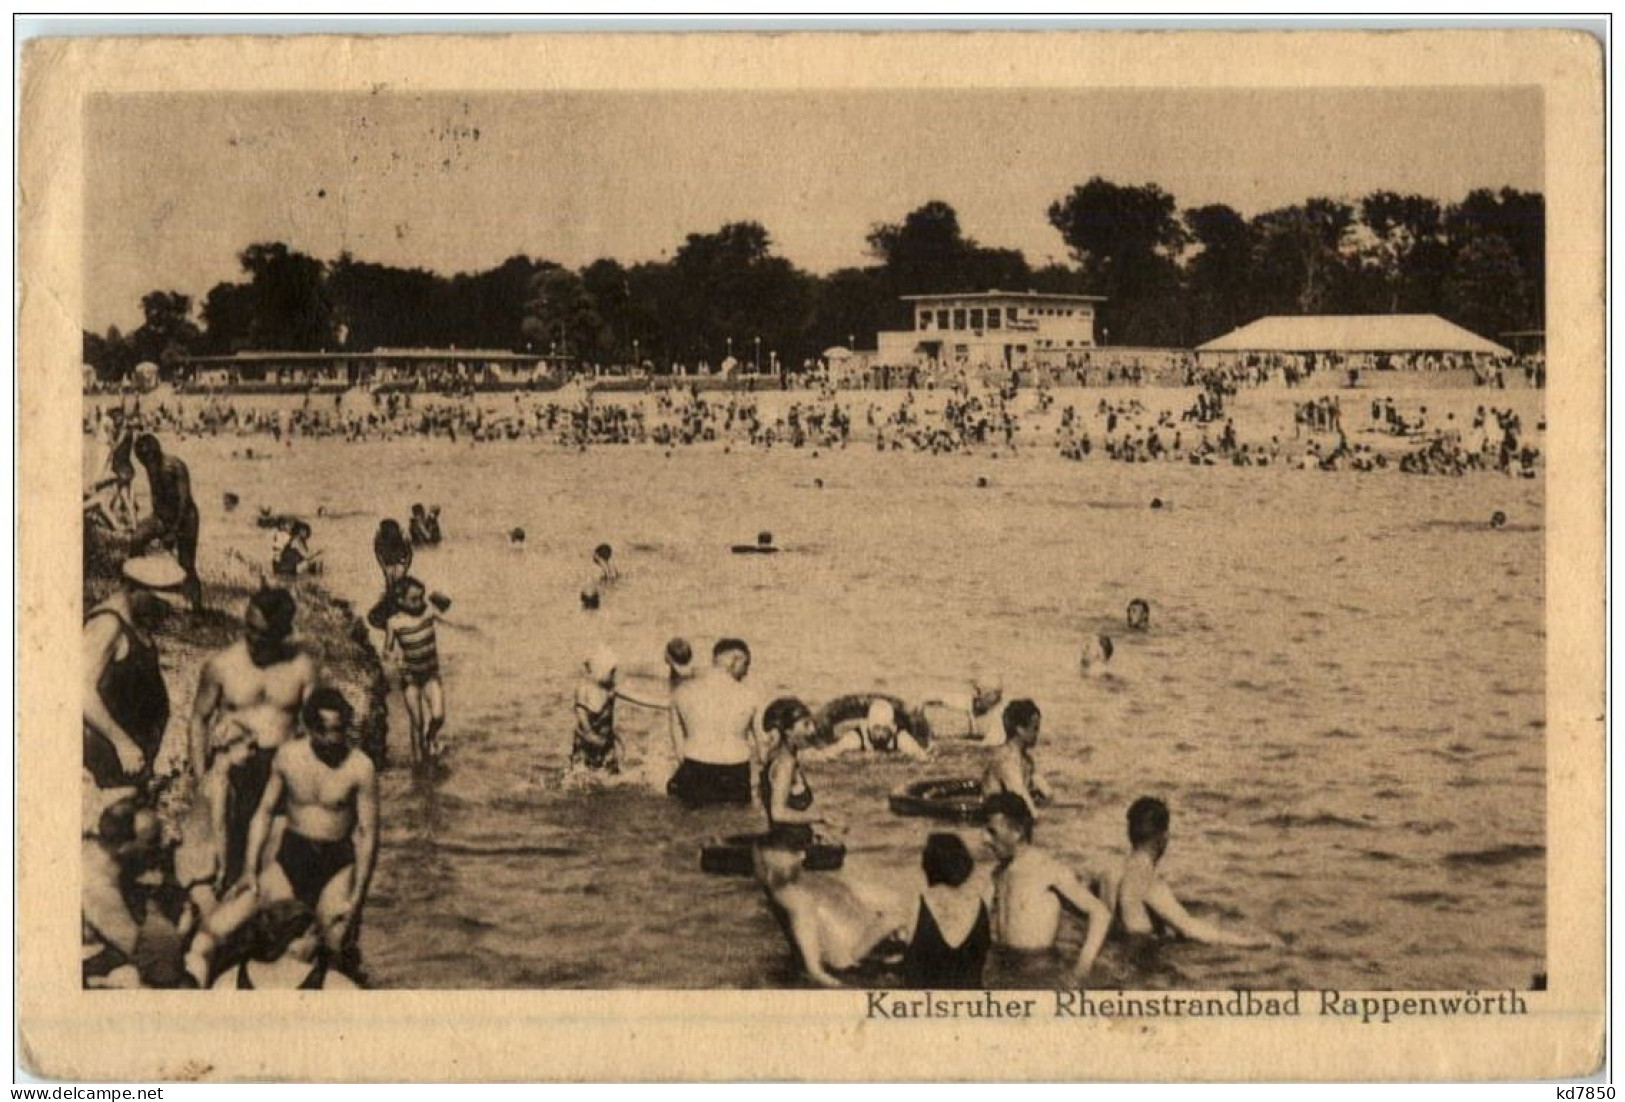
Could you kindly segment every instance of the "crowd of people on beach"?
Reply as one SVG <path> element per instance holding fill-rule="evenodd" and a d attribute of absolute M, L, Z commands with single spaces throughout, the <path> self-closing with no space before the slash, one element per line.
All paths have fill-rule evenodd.
<path fill-rule="evenodd" d="M 329 401 L 308 395 L 298 405 L 272 410 L 219 398 L 170 400 L 88 411 L 85 428 L 114 454 L 127 445 L 134 422 L 178 436 L 224 436 L 244 441 L 236 455 L 266 457 L 302 438 L 378 441 L 410 438 L 479 443 L 533 441 L 580 449 L 608 445 L 647 445 L 666 449 L 713 444 L 726 448 L 832 450 L 854 447 L 927 454 L 998 453 L 1052 446 L 1063 458 L 1243 466 L 1282 465 L 1306 469 L 1454 474 L 1485 469 L 1529 478 L 1540 455 L 1510 410 L 1479 408 L 1470 431 L 1462 432 L 1453 415 L 1430 423 L 1426 405 L 1373 396 L 1370 427 L 1352 426 L 1341 395 L 1326 395 L 1294 405 L 1292 439 L 1279 433 L 1245 440 L 1228 405 L 1246 382 L 1240 368 L 1206 370 L 1186 409 L 1149 409 L 1142 398 L 1099 398 L 1092 409 L 1061 401 L 1048 388 L 975 390 L 958 384 L 937 391 L 906 391 L 888 404 L 829 388 L 778 406 L 770 414 L 755 396 L 684 390 L 661 391 L 647 403 L 583 395 L 571 403 L 529 400 L 518 395 L 494 403 L 393 393 Z M 106 484 L 108 517 L 122 508 L 134 467 L 126 462 Z"/>

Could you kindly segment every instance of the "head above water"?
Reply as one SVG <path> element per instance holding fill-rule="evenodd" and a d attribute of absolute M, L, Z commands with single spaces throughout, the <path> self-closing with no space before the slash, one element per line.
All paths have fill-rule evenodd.
<path fill-rule="evenodd" d="M 864 735 L 871 749 L 885 751 L 895 749 L 897 740 L 898 720 L 896 709 L 892 702 L 884 698 L 875 698 L 869 705 L 863 725 Z"/>
<path fill-rule="evenodd" d="M 984 811 L 987 819 L 986 836 L 992 849 L 1003 860 L 1007 860 L 1019 850 L 1020 846 L 1033 840 L 1034 822 L 1032 813 L 1025 800 L 1012 792 L 999 792 L 984 800 Z"/>
<path fill-rule="evenodd" d="M 775 736 L 781 742 L 802 745 L 811 734 L 812 713 L 806 704 L 797 697 L 780 697 L 771 702 L 762 713 L 762 726 L 765 731 Z"/>
<path fill-rule="evenodd" d="M 664 658 L 673 675 L 685 677 L 692 675 L 693 648 L 685 638 L 674 637 L 665 645 Z"/>
<path fill-rule="evenodd" d="M 968 880 L 975 867 L 974 859 L 965 843 L 956 833 L 934 832 L 928 836 L 922 854 L 922 866 L 928 886 L 943 884 L 953 887 L 961 886 Z"/>
<path fill-rule="evenodd" d="M 1104 667 L 1111 661 L 1115 645 L 1109 636 L 1103 634 L 1090 637 L 1085 643 L 1079 659 L 1080 671 L 1085 677 L 1104 672 Z"/>
<path fill-rule="evenodd" d="M 1036 743 L 1041 723 L 1041 711 L 1033 700 L 1026 698 L 1019 698 L 1009 702 L 1005 707 L 1002 716 L 1003 727 L 1007 738 L 1013 740 L 1020 738 L 1029 745 Z"/>
<path fill-rule="evenodd" d="M 1140 797 L 1131 804 L 1127 812 L 1127 830 L 1131 845 L 1137 849 L 1149 846 L 1156 846 L 1159 856 L 1166 846 L 1170 825 L 1170 811 L 1162 800 L 1152 797 Z"/>
<path fill-rule="evenodd" d="M 594 562 L 606 563 L 611 559 L 613 552 L 612 546 L 606 543 L 601 543 L 594 548 L 593 555 Z"/>
<path fill-rule="evenodd" d="M 1150 605 L 1142 598 L 1135 598 L 1128 603 L 1127 610 L 1127 622 L 1129 627 L 1134 630 L 1144 630 L 1149 626 L 1150 612 Z"/>
<path fill-rule="evenodd" d="M 749 647 L 743 640 L 731 637 L 718 640 L 714 645 L 712 651 L 713 666 L 725 669 L 737 680 L 742 680 L 748 673 L 751 662 L 751 653 Z"/>

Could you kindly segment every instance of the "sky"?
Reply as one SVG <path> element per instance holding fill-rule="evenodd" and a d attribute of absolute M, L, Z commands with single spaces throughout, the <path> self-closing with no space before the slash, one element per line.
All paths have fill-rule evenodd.
<path fill-rule="evenodd" d="M 140 324 L 140 297 L 150 290 L 176 290 L 200 300 L 217 282 L 241 278 L 236 255 L 250 243 L 279 241 L 325 260 L 347 250 L 358 259 L 449 274 L 488 268 L 518 253 L 578 267 L 605 255 L 629 263 L 667 257 L 691 234 L 748 218 L 767 226 L 779 254 L 816 273 L 867 262 L 865 237 L 873 223 L 894 222 L 932 198 L 952 204 L 966 233 L 984 245 L 1020 249 L 1034 265 L 1067 258 L 1065 245 L 1046 219 L 1047 207 L 1096 174 L 1121 184 L 1157 183 L 1186 208 L 1222 201 L 1249 215 L 1319 195 L 1352 199 L 1381 188 L 1455 201 L 1475 187 L 1542 189 L 1542 102 L 1538 88 L 1389 89 L 761 92 L 432 94 L 103 94 L 87 107 L 85 325 L 97 331 Z"/>

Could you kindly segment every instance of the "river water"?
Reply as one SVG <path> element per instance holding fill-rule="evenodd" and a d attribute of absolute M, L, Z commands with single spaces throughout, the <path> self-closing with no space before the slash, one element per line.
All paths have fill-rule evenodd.
<path fill-rule="evenodd" d="M 363 943 L 373 982 L 391 988 L 758 987 L 794 983 L 790 954 L 752 882 L 701 874 L 697 849 L 708 836 L 758 827 L 759 810 L 685 812 L 651 784 L 587 790 L 557 784 L 570 745 L 571 695 L 583 656 L 602 641 L 631 665 L 657 666 L 665 639 L 683 634 L 704 654 L 718 636 L 742 635 L 754 648 L 753 687 L 812 700 L 877 687 L 908 695 L 985 670 L 1002 674 L 1008 696 L 1033 696 L 1045 712 L 1039 761 L 1066 806 L 1041 817 L 1038 840 L 1078 868 L 1096 867 L 1124 852 L 1123 810 L 1142 793 L 1166 799 L 1175 819 L 1165 870 L 1178 891 L 1223 922 L 1275 931 L 1288 943 L 1278 953 L 1181 946 L 1129 985 L 1195 987 L 1523 987 L 1545 967 L 1543 480 L 1463 479 L 1065 461 L 1039 447 L 1003 458 L 772 450 L 598 448 L 584 454 L 533 443 L 301 441 L 266 460 L 267 439 L 181 441 L 204 512 L 204 571 L 224 546 L 262 560 L 269 536 L 250 521 L 256 504 L 313 516 L 329 568 L 323 583 L 366 608 L 379 588 L 369 543 L 378 520 L 420 501 L 443 505 L 446 543 L 420 553 L 414 572 L 455 600 L 451 615 L 471 630 L 440 632 L 449 713 L 447 774 L 431 782 L 394 767 L 383 774 L 383 847 Z M 928 823 L 887 813 L 887 791 L 916 776 L 978 773 L 983 750 L 961 742 L 930 763 L 819 762 L 807 768 L 821 805 L 849 826 L 847 874 L 907 891 Z M 664 716 L 621 706 L 622 730 L 652 779 L 667 773 Z M 612 542 L 625 577 L 594 613 L 577 601 L 597 542 Z M 1111 678 L 1085 681 L 1075 671 L 1081 639 L 1099 630 L 1117 638 Z M 1151 631 L 1130 636 L 1121 626 L 1124 604 L 1138 595 L 1153 605 Z M 773 557 L 728 554 L 766 528 L 787 551 Z M 404 714 L 393 700 L 391 744 L 404 762 Z M 1512 522 L 1498 531 L 1485 522 L 1499 508 Z M 505 537 L 514 525 L 529 533 L 521 549 Z M 245 503 L 226 515 L 223 490 Z"/>

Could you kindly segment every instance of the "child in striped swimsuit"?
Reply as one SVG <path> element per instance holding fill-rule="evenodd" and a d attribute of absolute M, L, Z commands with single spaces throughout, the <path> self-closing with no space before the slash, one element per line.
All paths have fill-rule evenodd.
<path fill-rule="evenodd" d="M 411 726 L 411 756 L 414 767 L 440 756 L 438 736 L 444 724 L 444 695 L 440 675 L 435 625 L 441 615 L 428 604 L 425 584 L 408 574 L 396 583 L 396 610 L 387 622 L 384 654 L 388 658 L 398 646 L 401 653 L 400 683 Z"/>

